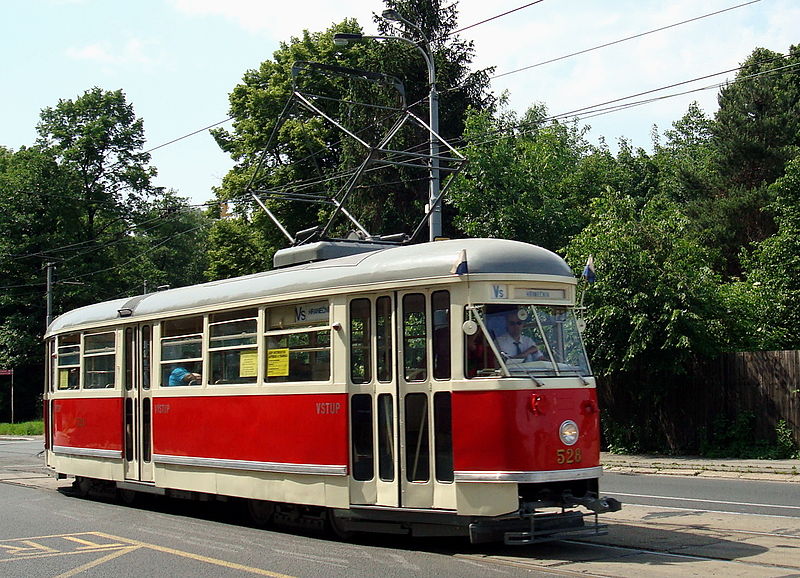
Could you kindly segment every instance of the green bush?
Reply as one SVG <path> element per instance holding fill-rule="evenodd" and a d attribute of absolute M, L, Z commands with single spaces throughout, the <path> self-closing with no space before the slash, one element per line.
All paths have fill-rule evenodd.
<path fill-rule="evenodd" d="M 798 449 L 792 437 L 791 429 L 784 420 L 779 420 L 775 426 L 776 440 L 772 441 L 756 439 L 754 435 L 755 415 L 749 412 L 741 412 L 733 421 L 723 417 L 719 417 L 715 420 L 708 440 L 701 447 L 701 455 L 710 458 L 769 459 L 790 459 L 798 456 Z"/>
<path fill-rule="evenodd" d="M 43 421 L 31 421 L 13 424 L 7 423 L 0 423 L 0 435 L 42 435 L 44 430 Z"/>

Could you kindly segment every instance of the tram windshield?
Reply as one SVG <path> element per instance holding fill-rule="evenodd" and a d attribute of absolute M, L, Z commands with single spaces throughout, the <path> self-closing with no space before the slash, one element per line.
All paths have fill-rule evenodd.
<path fill-rule="evenodd" d="M 468 375 L 473 376 L 498 374 L 501 365 L 495 358 L 490 341 L 511 376 L 547 376 L 590 375 L 590 368 L 573 310 L 565 307 L 534 305 L 485 305 L 474 310 L 474 315 L 479 316 L 483 326 L 476 335 L 469 337 L 467 345 Z"/>

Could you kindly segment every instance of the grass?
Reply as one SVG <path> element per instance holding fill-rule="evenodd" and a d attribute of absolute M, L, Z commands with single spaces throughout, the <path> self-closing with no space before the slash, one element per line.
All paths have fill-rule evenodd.
<path fill-rule="evenodd" d="M 0 435 L 39 435 L 43 434 L 43 421 L 30 421 L 28 422 L 24 422 L 12 424 L 8 423 L 0 423 Z"/>

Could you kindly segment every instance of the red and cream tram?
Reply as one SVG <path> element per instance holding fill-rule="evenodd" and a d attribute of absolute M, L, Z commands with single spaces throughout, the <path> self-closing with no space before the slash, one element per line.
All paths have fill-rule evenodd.
<path fill-rule="evenodd" d="M 603 533 L 596 514 L 620 508 L 616 500 L 599 497 L 599 428 L 597 396 L 574 313 L 576 279 L 564 260 L 547 250 L 515 241 L 472 239 L 393 247 L 370 244 L 322 242 L 279 252 L 274 271 L 101 303 L 68 312 L 51 323 L 46 336 L 48 369 L 45 397 L 47 465 L 58 474 L 75 476 L 80 492 L 97 485 L 168 495 L 244 497 L 261 520 L 327 520 L 338 531 L 402 532 L 417 535 L 467 535 L 474 542 L 528 543 L 570 535 Z"/>

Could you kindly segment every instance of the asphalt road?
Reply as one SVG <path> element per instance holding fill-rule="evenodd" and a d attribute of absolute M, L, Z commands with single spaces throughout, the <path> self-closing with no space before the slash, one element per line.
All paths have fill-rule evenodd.
<path fill-rule="evenodd" d="M 719 478 L 691 478 L 676 476 L 644 475 L 605 473 L 601 479 L 602 494 L 615 497 L 625 504 L 660 506 L 667 508 L 688 509 L 695 511 L 723 512 L 800 518 L 800 484 L 794 483 L 747 480 L 734 480 Z"/>
<path fill-rule="evenodd" d="M 243 575 L 351 577 L 364 576 L 507 576 L 602 575 L 606 576 L 683 575 L 767 576 L 800 575 L 800 510 L 795 504 L 800 491 L 796 483 L 692 478 L 671 476 L 606 474 L 602 480 L 603 493 L 623 500 L 623 510 L 602 517 L 609 525 L 609 535 L 582 541 L 563 541 L 523 548 L 498 545 L 475 547 L 463 540 L 407 538 L 384 535 L 367 536 L 354 543 L 339 542 L 321 533 L 265 530 L 250 526 L 239 501 L 202 503 L 150 497 L 132 508 L 108 499 L 83 500 L 69 494 L 69 480 L 57 481 L 48 477 L 37 454 L 42 450 L 41 440 L 23 441 L 0 439 L 0 576 L 107 576 L 111 575 L 184 576 L 239 576 Z"/>

